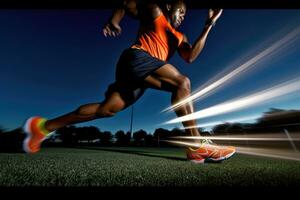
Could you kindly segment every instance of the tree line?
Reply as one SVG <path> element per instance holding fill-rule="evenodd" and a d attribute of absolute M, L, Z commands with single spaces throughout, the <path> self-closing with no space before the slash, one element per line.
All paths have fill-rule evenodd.
<path fill-rule="evenodd" d="M 147 133 L 145 130 L 141 129 L 132 133 L 121 130 L 118 131 L 113 134 L 112 132 L 108 131 L 102 131 L 96 127 L 92 126 L 86 127 L 82 127 L 68 126 L 63 128 L 56 131 L 55 135 L 49 138 L 47 142 L 48 144 L 57 142 L 63 144 L 63 146 L 93 145 L 106 146 L 126 146 L 145 147 L 166 146 L 170 145 L 161 141 L 171 136 L 182 136 L 186 135 L 184 131 L 178 128 L 175 128 L 171 130 L 160 128 L 156 129 L 154 133 Z"/>
<path fill-rule="evenodd" d="M 177 128 L 170 130 L 159 128 L 155 130 L 153 134 L 149 133 L 142 129 L 132 133 L 121 130 L 114 133 L 107 131 L 102 131 L 98 128 L 93 126 L 85 127 L 67 126 L 56 131 L 53 135 L 43 142 L 43 145 L 48 146 L 52 146 L 73 147 L 85 145 L 108 146 L 123 146 L 146 147 L 174 147 L 174 145 L 163 141 L 174 136 L 187 136 L 184 130 Z M 261 118 L 257 119 L 255 123 L 250 124 L 244 123 L 225 123 L 217 125 L 212 128 L 210 132 L 205 131 L 199 127 L 202 136 L 213 135 L 243 134 L 270 133 L 280 132 L 286 129 L 291 132 L 300 132 L 300 110 L 284 110 L 273 108 L 264 113 Z M 20 127 L 11 131 L 5 131 L 5 129 L 0 127 L 0 151 L 22 151 L 22 142 L 25 137 L 25 135 Z"/>

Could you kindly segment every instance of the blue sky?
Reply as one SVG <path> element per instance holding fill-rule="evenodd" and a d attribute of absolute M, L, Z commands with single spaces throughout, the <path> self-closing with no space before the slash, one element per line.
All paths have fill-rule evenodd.
<path fill-rule="evenodd" d="M 0 126 L 8 130 L 21 126 L 25 119 L 34 115 L 39 115 L 50 119 L 59 115 L 72 111 L 82 104 L 102 101 L 108 85 L 114 81 L 115 66 L 122 51 L 134 42 L 138 26 L 138 22 L 125 16 L 121 24 L 123 31 L 122 36 L 115 38 L 106 38 L 101 35 L 101 27 L 111 14 L 111 10 L 39 10 L 0 10 L 0 17 L 0 84 Z M 191 79 L 193 91 L 223 71 L 229 71 L 240 65 L 300 25 L 300 10 L 229 9 L 223 11 L 222 16 L 210 33 L 204 50 L 195 62 L 187 65 L 177 54 L 169 61 L 183 73 Z M 231 99 L 253 93 L 284 81 L 300 76 L 300 39 L 298 36 L 293 42 L 270 57 L 259 63 L 251 70 L 215 91 L 214 93 L 195 103 L 195 110 L 200 110 Z M 144 95 L 134 106 L 134 116 L 133 131 L 143 129 L 149 132 L 153 133 L 155 129 L 160 127 L 169 129 L 182 126 L 180 124 L 160 125 L 165 121 L 175 118 L 175 113 L 160 113 L 163 109 L 170 105 L 170 94 L 164 92 L 148 89 Z M 238 111 L 205 119 L 198 120 L 199 124 L 209 122 L 245 116 L 252 114 L 261 114 L 271 107 L 286 109 L 296 109 L 300 107 L 299 94 L 295 93 L 273 101 L 267 102 Z M 78 126 L 96 126 L 102 130 L 108 130 L 114 132 L 121 129 L 125 131 L 129 130 L 131 109 L 130 108 L 119 113 L 114 117 L 78 124 Z M 178 29 L 187 35 L 192 44 L 202 30 L 208 11 L 204 9 L 198 10 L 188 10 L 183 25 Z"/>

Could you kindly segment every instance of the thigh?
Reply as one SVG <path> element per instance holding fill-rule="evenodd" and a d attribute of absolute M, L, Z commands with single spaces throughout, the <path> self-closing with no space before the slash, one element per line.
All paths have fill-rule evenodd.
<path fill-rule="evenodd" d="M 136 102 L 144 93 L 146 89 L 147 88 L 141 87 L 135 87 L 129 86 L 123 83 L 114 83 L 109 86 L 109 87 L 105 94 L 106 99 L 102 102 L 103 106 L 116 109 L 116 111 L 122 110 L 126 108 Z"/>
<path fill-rule="evenodd" d="M 172 65 L 170 64 L 166 64 L 155 71 L 150 75 L 146 77 L 144 81 L 146 86 L 152 88 L 171 92 L 175 90 L 180 84 L 185 77 Z"/>

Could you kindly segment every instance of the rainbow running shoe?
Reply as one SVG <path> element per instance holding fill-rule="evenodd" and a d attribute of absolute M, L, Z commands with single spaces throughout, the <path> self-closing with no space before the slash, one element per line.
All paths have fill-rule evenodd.
<path fill-rule="evenodd" d="M 235 147 L 229 146 L 220 146 L 213 143 L 209 140 L 204 140 L 201 145 L 199 149 L 194 149 L 190 147 L 186 148 L 187 159 L 195 163 L 216 162 L 221 162 L 233 156 L 236 151 Z"/>
<path fill-rule="evenodd" d="M 35 153 L 39 151 L 40 149 L 41 143 L 45 140 L 47 135 L 49 135 L 49 131 L 45 129 L 44 125 L 47 120 L 44 118 L 37 116 L 27 119 L 23 127 L 24 132 L 26 133 L 26 137 L 23 142 L 23 150 L 27 153 Z"/>

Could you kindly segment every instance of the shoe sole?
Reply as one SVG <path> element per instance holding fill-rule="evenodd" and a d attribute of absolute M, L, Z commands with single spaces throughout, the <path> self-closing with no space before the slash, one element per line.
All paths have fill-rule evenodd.
<path fill-rule="evenodd" d="M 189 160 L 193 163 L 198 164 L 204 164 L 205 160 L 206 159 L 202 159 L 200 160 Z"/>
<path fill-rule="evenodd" d="M 219 157 L 221 158 L 215 159 L 209 158 L 205 159 L 205 162 L 221 162 L 230 158 L 234 155 L 236 151 L 233 152 L 229 154 L 224 157 Z"/>
<path fill-rule="evenodd" d="M 30 129 L 30 125 L 32 121 L 35 117 L 32 117 L 28 118 L 25 122 L 23 128 L 24 133 L 25 131 L 26 137 L 23 142 L 23 150 L 27 153 L 33 153 L 29 148 L 28 144 L 32 136 L 32 133 Z M 49 133 L 40 141 L 42 142 L 47 139 L 55 133 L 55 131 L 53 131 Z"/>
<path fill-rule="evenodd" d="M 32 150 L 31 152 L 28 146 L 28 144 L 32 135 L 31 131 L 30 130 L 30 125 L 34 117 L 30 117 L 32 118 L 27 119 L 24 124 L 23 129 L 24 133 L 25 131 L 26 137 L 23 142 L 23 150 L 27 153 L 32 153 Z"/>

